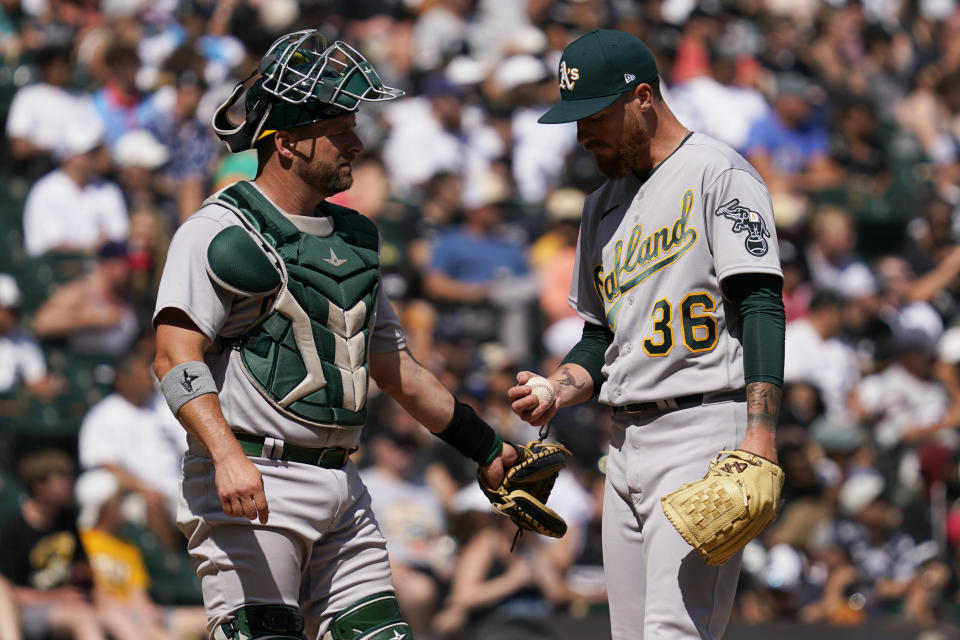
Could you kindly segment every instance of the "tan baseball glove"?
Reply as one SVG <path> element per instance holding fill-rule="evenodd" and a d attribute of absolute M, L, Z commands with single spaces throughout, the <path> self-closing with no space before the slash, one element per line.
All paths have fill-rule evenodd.
<path fill-rule="evenodd" d="M 721 565 L 741 549 L 775 519 L 784 478 L 782 468 L 763 458 L 742 450 L 718 452 L 706 475 L 700 480 L 687 483 L 661 499 L 663 509 L 667 517 L 682 536 L 704 559 L 708 565 Z M 726 453 L 726 458 L 719 460 Z"/>

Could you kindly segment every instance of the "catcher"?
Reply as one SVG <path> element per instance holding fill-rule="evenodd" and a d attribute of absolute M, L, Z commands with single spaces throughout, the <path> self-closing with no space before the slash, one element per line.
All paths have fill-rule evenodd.
<path fill-rule="evenodd" d="M 493 429 L 456 398 L 407 352 L 403 330 L 380 284 L 377 227 L 359 213 L 327 202 L 326 198 L 352 186 L 351 163 L 363 149 L 355 130 L 355 112 L 364 103 L 395 99 L 403 93 L 384 85 L 368 60 L 342 41 L 327 46 L 316 30 L 291 33 L 277 40 L 262 59 L 249 89 L 242 82 L 215 114 L 214 129 L 232 152 L 255 148 L 259 157 L 257 179 L 238 183 L 216 193 L 180 227 L 170 245 L 154 315 L 157 339 L 155 370 L 169 406 L 189 434 L 189 449 L 184 459 L 178 522 L 198 563 L 210 635 L 220 640 L 244 640 L 267 637 L 277 640 L 395 640 L 413 638 L 396 599 L 384 540 L 370 507 L 370 497 L 350 459 L 365 419 L 369 377 L 431 431 L 480 465 L 480 476 L 502 512 L 525 524 L 539 520 L 522 516 L 533 504 L 526 495 L 545 497 L 551 473 L 527 473 L 552 460 L 502 442 Z M 233 124 L 227 112 L 244 95 L 245 118 Z M 544 529 L 561 526 L 548 520 Z"/>
<path fill-rule="evenodd" d="M 602 516 L 604 565 L 614 640 L 720 639 L 731 613 L 739 571 L 740 549 L 775 517 L 783 475 L 776 462 L 775 435 L 783 372 L 784 311 L 781 296 L 782 283 L 770 197 L 758 173 L 729 146 L 683 127 L 661 96 L 655 59 L 641 40 L 620 31 L 594 30 L 566 47 L 559 63 L 560 101 L 539 119 L 543 123 L 577 122 L 578 140 L 591 154 L 607 180 L 584 204 L 570 302 L 585 322 L 582 338 L 550 377 L 549 403 L 533 397 L 531 372 L 520 372 L 508 393 L 516 413 L 534 425 L 546 423 L 560 407 L 585 401 L 595 394 L 614 411 Z"/>

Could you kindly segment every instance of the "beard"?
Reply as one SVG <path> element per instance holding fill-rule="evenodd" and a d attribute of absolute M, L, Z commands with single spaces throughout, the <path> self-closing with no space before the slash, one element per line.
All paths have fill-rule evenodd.
<path fill-rule="evenodd" d="M 331 163 L 323 163 L 319 164 L 303 163 L 299 171 L 301 179 L 323 193 L 328 197 L 346 190 L 352 186 L 353 182 L 352 172 L 350 168 Z"/>
<path fill-rule="evenodd" d="M 613 154 L 607 155 L 594 155 L 597 166 L 601 174 L 610 179 L 616 179 L 624 177 L 631 171 L 640 175 L 649 169 L 649 158 L 650 138 L 645 128 L 643 128 L 638 120 L 628 120 L 625 125 L 623 134 Z"/>

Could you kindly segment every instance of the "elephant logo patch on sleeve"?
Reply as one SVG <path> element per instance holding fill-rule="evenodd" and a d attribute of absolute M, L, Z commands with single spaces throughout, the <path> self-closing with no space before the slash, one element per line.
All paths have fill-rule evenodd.
<path fill-rule="evenodd" d="M 734 198 L 721 206 L 715 211 L 715 215 L 724 217 L 733 221 L 732 229 L 734 233 L 746 232 L 746 236 L 744 244 L 746 249 L 750 254 L 758 257 L 764 255 L 768 252 L 769 246 L 766 239 L 771 237 L 764 220 L 757 212 L 741 205 L 738 199 Z"/>

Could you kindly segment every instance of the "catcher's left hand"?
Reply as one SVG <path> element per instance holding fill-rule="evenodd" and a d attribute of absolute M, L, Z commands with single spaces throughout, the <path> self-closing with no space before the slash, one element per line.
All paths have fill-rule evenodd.
<path fill-rule="evenodd" d="M 532 440 L 525 445 L 511 445 L 517 450 L 517 462 L 505 470 L 505 477 L 498 487 L 491 487 L 482 473 L 478 471 L 478 481 L 495 512 L 510 518 L 519 528 L 558 538 L 565 534 L 567 526 L 563 518 L 545 505 L 558 474 L 566 466 L 566 458 L 572 454 L 562 445 Z"/>
<path fill-rule="evenodd" d="M 684 484 L 680 488 L 661 498 L 663 509 L 669 520 L 688 543 L 693 546 L 709 565 L 721 565 L 741 549 L 775 519 L 784 478 L 782 469 L 771 461 L 742 450 L 720 452 L 711 464 L 708 472 L 702 479 Z"/>

